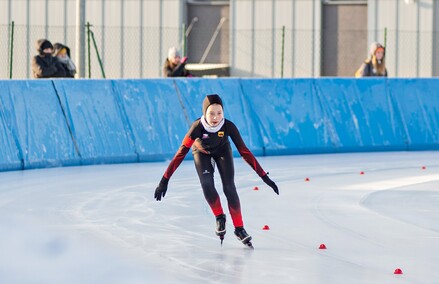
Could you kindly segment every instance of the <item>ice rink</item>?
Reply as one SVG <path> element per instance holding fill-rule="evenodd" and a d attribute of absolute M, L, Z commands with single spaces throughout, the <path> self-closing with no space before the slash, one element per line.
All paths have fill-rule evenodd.
<path fill-rule="evenodd" d="M 236 183 L 240 195 L 245 227 L 253 239 L 254 250 L 245 247 L 235 238 L 229 214 L 226 234 L 223 247 L 214 232 L 215 220 L 204 199 L 192 160 L 184 161 L 170 181 L 166 197 L 160 202 L 153 200 L 153 193 L 168 162 L 57 168 L 0 173 L 0 283 L 10 284 L 127 283 L 366 283 L 439 283 L 439 152 L 384 152 L 344 154 L 262 157 L 257 159 L 280 188 L 280 196 L 275 195 L 241 158 L 235 158 Z M 217 184 L 226 210 L 225 200 L 218 178 Z M 393 274 L 398 267 L 403 274 Z M 327 249 L 318 249 L 324 243 Z M 266 224 L 270 230 L 262 229 Z"/>

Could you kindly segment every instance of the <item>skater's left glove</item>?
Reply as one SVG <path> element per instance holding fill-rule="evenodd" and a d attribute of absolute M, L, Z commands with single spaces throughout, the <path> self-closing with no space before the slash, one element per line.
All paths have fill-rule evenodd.
<path fill-rule="evenodd" d="M 262 180 L 269 186 L 273 189 L 275 193 L 279 195 L 279 192 L 278 187 L 275 183 L 275 182 L 271 180 L 268 176 L 268 171 L 267 174 L 262 177 Z"/>
<path fill-rule="evenodd" d="M 156 189 L 154 194 L 154 198 L 158 201 L 160 201 L 162 197 L 164 197 L 166 194 L 167 189 L 168 185 L 169 179 L 168 179 L 163 176 L 159 184 Z"/>

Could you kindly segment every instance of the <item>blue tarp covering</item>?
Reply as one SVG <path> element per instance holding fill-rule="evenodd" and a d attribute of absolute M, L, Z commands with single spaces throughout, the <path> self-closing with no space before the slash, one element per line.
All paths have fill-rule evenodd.
<path fill-rule="evenodd" d="M 51 166 L 73 165 L 78 164 L 78 157 L 73 144 L 58 100 L 51 80 L 39 80 L 17 81 L 0 81 L 0 89 L 6 92 L 1 95 L 4 118 L 10 134 L 14 138 L 15 147 L 11 148 L 10 156 L 16 156 L 18 151 L 18 157 L 23 161 L 22 165 L 24 169 L 37 168 Z M 7 144 L 0 147 L 8 147 Z"/>
<path fill-rule="evenodd" d="M 16 124 L 14 122 L 16 121 L 15 114 L 9 88 L 9 84 L 6 84 L 5 81 L 0 81 L 0 170 L 17 170 L 23 168 L 22 160 L 22 156 L 20 146 L 18 139 L 18 134 L 15 127 Z"/>
<path fill-rule="evenodd" d="M 390 93 L 395 105 L 396 111 L 400 114 L 401 120 L 399 124 L 404 134 L 404 139 L 409 150 L 416 150 L 439 149 L 439 89 L 438 80 L 434 79 L 396 79 L 392 81 Z"/>
<path fill-rule="evenodd" d="M 134 162 L 138 159 L 131 134 L 122 111 L 117 92 L 114 87 L 114 81 L 108 80 L 56 80 L 54 83 L 69 124 L 72 130 L 73 136 L 76 140 L 81 158 L 82 164 L 99 163 L 107 163 Z"/>
<path fill-rule="evenodd" d="M 114 82 L 118 100 L 129 131 L 134 142 L 135 151 L 139 156 L 139 161 L 153 161 L 162 160 L 166 158 L 172 158 L 176 150 L 180 145 L 189 126 L 184 113 L 179 103 L 174 84 L 172 80 L 156 80 L 152 81 L 144 80 L 120 80 Z"/>
<path fill-rule="evenodd" d="M 270 79 L 258 80 L 250 79 L 241 81 L 242 89 L 245 96 L 245 101 L 248 119 L 258 127 L 258 136 L 266 155 L 279 155 L 299 153 L 309 153 L 324 152 L 329 142 L 326 125 L 321 115 L 322 109 L 316 95 L 313 90 L 313 85 L 311 80 L 303 79 L 292 80 Z"/>
<path fill-rule="evenodd" d="M 377 78 L 359 79 L 337 78 L 307 79 L 227 79 L 180 78 L 176 79 L 102 80 L 18 80 L 0 81 L 0 170 L 13 170 L 55 166 L 166 160 L 173 156 L 193 121 L 202 115 L 201 106 L 206 94 L 218 93 L 223 99 L 225 116 L 237 125 L 248 147 L 257 155 L 276 155 L 362 151 L 439 149 L 439 79 L 387 79 Z"/>
<path fill-rule="evenodd" d="M 322 118 L 324 116 L 331 141 L 335 151 L 339 152 L 352 151 L 405 150 L 406 148 L 400 122 L 399 113 L 395 112 L 392 100 L 387 91 L 387 80 L 378 79 L 354 80 L 350 79 L 330 79 L 326 80 L 318 80 L 314 81 L 315 87 L 315 91 L 318 96 L 323 108 Z"/>

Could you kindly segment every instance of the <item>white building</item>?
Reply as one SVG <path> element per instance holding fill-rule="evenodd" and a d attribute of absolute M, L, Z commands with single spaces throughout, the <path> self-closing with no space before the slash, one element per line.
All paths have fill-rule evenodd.
<path fill-rule="evenodd" d="M 366 57 L 370 43 L 377 41 L 386 44 L 387 67 L 390 77 L 429 77 L 439 75 L 438 35 L 439 27 L 439 1 L 429 0 L 234 0 L 228 1 L 178 0 L 86 0 L 85 18 L 91 25 L 107 78 L 160 78 L 162 66 L 170 46 L 187 46 L 188 63 L 219 63 L 229 65 L 231 76 L 254 77 L 282 77 L 294 77 L 351 76 Z M 0 5 L 0 33 L 3 39 L 0 44 L 0 78 L 10 78 L 11 25 L 14 21 L 12 78 L 31 78 L 30 61 L 35 52 L 34 43 L 38 38 L 47 38 L 53 42 L 65 43 L 72 48 L 73 59 L 75 60 L 76 0 L 1 0 Z M 91 39 L 91 78 L 102 78 L 95 49 Z M 189 33 L 187 40 L 183 41 L 183 23 Z"/>

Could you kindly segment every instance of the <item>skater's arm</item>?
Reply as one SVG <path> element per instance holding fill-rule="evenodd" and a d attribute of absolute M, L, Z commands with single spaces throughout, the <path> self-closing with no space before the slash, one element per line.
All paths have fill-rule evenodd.
<path fill-rule="evenodd" d="M 193 144 L 195 140 L 193 140 L 190 136 L 186 135 L 181 145 L 173 158 L 168 166 L 168 167 L 163 176 L 164 177 L 169 180 L 172 175 L 179 166 L 184 159 L 189 150 Z"/>
<path fill-rule="evenodd" d="M 237 128 L 233 123 L 229 121 L 229 128 L 230 130 L 229 135 L 238 150 L 238 151 L 242 157 L 259 176 L 262 177 L 266 175 L 266 173 L 262 168 L 257 160 L 253 154 L 247 147 L 244 142 Z"/>
<path fill-rule="evenodd" d="M 234 124 L 230 122 L 230 136 L 232 140 L 237 148 L 240 154 L 243 158 L 253 169 L 262 179 L 266 184 L 272 188 L 275 193 L 279 195 L 279 190 L 277 186 L 268 176 L 268 172 L 266 173 L 262 168 L 252 153 L 247 147 L 242 139 L 238 129 Z"/>
<path fill-rule="evenodd" d="M 173 158 L 167 168 L 161 180 L 154 193 L 154 198 L 159 202 L 163 196 L 164 197 L 167 191 L 168 183 L 170 178 L 179 166 L 194 143 L 197 136 L 197 131 L 196 131 L 198 123 L 196 120 L 192 125 L 190 129 L 183 140 L 181 145 Z"/>
<path fill-rule="evenodd" d="M 241 134 L 239 134 L 239 131 L 234 124 L 230 122 L 230 137 L 238 150 L 239 153 L 250 166 L 262 179 L 268 186 L 272 188 L 275 193 L 279 195 L 279 189 L 274 181 L 273 181 L 268 177 L 268 173 L 264 171 L 258 161 L 253 154 L 247 147 L 242 139 Z"/>
<path fill-rule="evenodd" d="M 191 126 L 184 138 L 181 145 L 168 166 L 163 176 L 164 179 L 169 180 L 172 175 L 176 170 L 184 159 L 189 150 L 192 146 L 199 135 L 198 124 L 199 126 L 199 120 L 196 120 Z"/>

